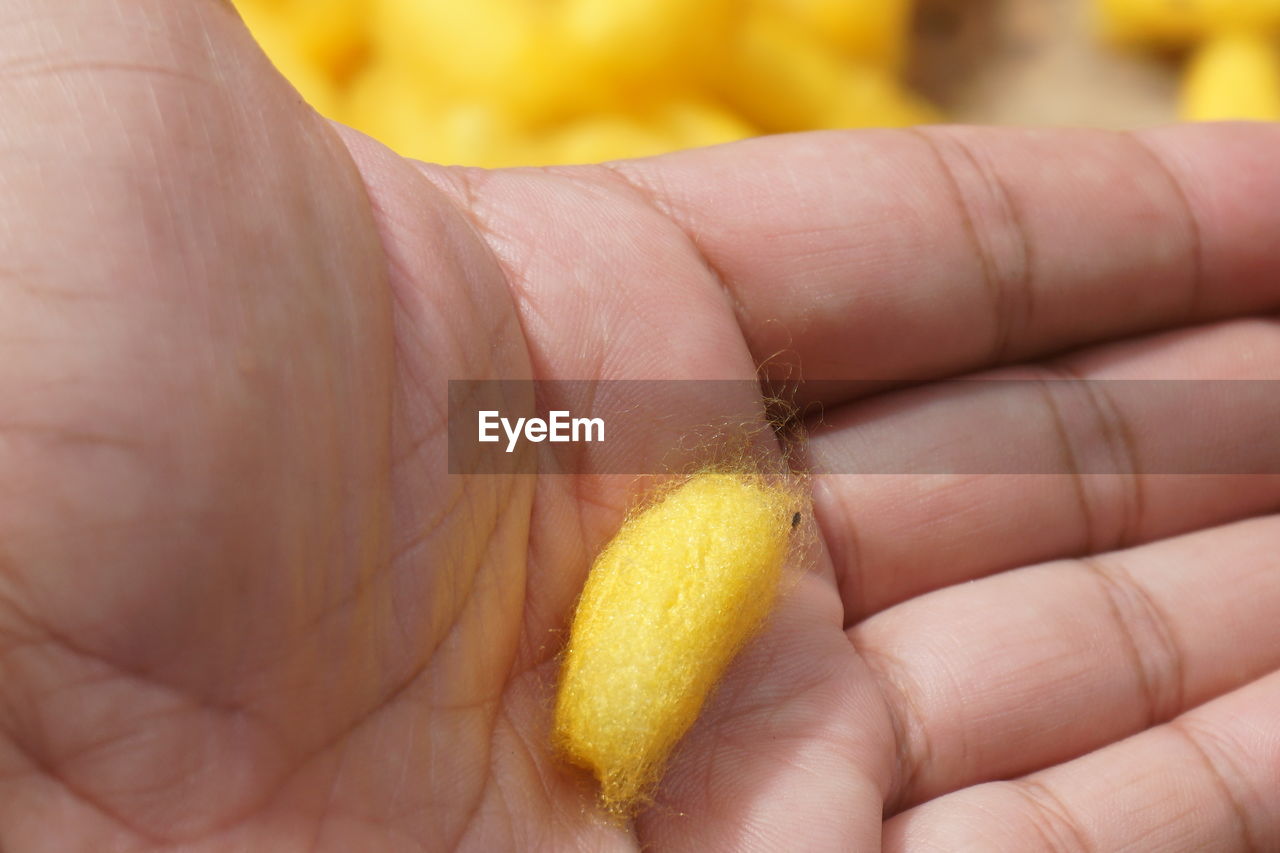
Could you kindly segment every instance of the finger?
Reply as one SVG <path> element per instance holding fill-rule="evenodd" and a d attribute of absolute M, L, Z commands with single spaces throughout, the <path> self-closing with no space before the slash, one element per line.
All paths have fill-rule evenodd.
<path fill-rule="evenodd" d="M 1273 308 L 1280 303 L 1280 209 L 1272 201 L 1280 192 L 1280 172 L 1275 158 L 1280 126 L 1186 126 L 1131 135 L 1082 130 L 935 129 L 883 132 L 838 132 L 766 139 L 619 165 L 617 170 L 681 224 L 732 295 L 752 352 L 773 379 L 837 380 L 812 392 L 830 402 L 850 392 L 849 380 L 899 380 L 946 375 L 1148 330 Z"/>
<path fill-rule="evenodd" d="M 934 800 L 895 817 L 885 825 L 884 851 L 946 850 L 997 853 L 1042 849 L 1113 851 L 1141 850 L 1145 853 L 1189 853 L 1193 851 L 1273 850 L 1280 846 L 1280 809 L 1275 808 L 1280 772 L 1280 674 L 1273 674 L 1176 720 L 1076 760 L 1017 780 L 981 785 Z"/>
<path fill-rule="evenodd" d="M 1087 349 L 1042 369 L 999 373 L 999 377 L 1046 376 L 1046 382 L 947 383 L 891 394 L 828 411 L 809 442 L 807 463 L 812 470 L 903 472 L 900 476 L 820 476 L 814 507 L 830 547 L 849 622 L 929 590 L 1022 565 L 1119 548 L 1280 508 L 1280 445 L 1272 435 L 1280 410 L 1280 323 L 1261 320 L 1238 320 Z M 950 464 L 967 473 L 944 474 Z M 1161 382 L 1172 376 L 1191 382 Z"/>
<path fill-rule="evenodd" d="M 1163 721 L 1280 666 L 1280 585 L 1275 582 L 1280 547 L 1280 517 L 1270 516 L 1087 560 L 1051 563 L 936 592 L 876 615 L 848 634 L 883 680 L 888 703 L 901 731 L 901 770 L 891 802 L 910 805 L 977 782 L 1019 775 L 1075 756 Z"/>

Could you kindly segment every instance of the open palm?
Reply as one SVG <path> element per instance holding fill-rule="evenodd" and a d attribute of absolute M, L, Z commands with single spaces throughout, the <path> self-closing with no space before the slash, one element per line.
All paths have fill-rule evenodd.
<path fill-rule="evenodd" d="M 1124 456 L 1130 475 L 1088 476 L 1072 465 L 1038 476 L 816 477 L 814 563 L 739 661 L 677 753 L 651 807 L 625 828 L 599 814 L 591 780 L 552 755 L 547 734 L 557 651 L 593 554 L 616 528 L 637 488 L 633 478 L 579 472 L 569 477 L 449 476 L 446 458 L 446 379 L 684 379 L 821 378 L 822 424 L 805 451 L 818 468 L 884 446 L 923 447 L 955 423 L 928 384 L 890 403 L 860 394 L 859 379 L 931 380 L 1046 358 L 1023 372 L 1082 377 L 1278 378 L 1280 327 L 1262 316 L 1280 306 L 1280 128 L 1256 126 L 1167 130 L 1142 134 L 936 130 L 774 138 L 609 167 L 489 172 L 413 164 L 312 114 L 271 70 L 226 4 L 208 0 L 0 1 L 0 352 L 0 850 L 812 849 L 817 850 L 1262 850 L 1280 843 L 1280 518 L 1280 477 L 1144 475 L 1142 459 L 1176 459 L 1188 438 L 1174 419 L 1097 407 L 1097 430 L 1059 431 L 1066 446 Z M 759 395 L 744 392 L 735 411 L 683 411 L 624 452 L 635 471 L 667 458 L 681 433 L 721 417 L 759 418 Z M 1226 444 L 1245 444 L 1275 471 L 1266 412 L 1243 405 L 1214 421 Z M 992 423 L 990 443 L 1015 441 L 1019 423 Z"/>

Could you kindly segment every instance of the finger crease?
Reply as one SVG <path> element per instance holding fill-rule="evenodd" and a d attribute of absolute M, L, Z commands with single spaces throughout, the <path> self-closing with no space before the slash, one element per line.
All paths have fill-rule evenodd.
<path fill-rule="evenodd" d="M 1186 262 L 1183 266 L 1190 271 L 1184 310 L 1186 323 L 1193 322 L 1201 313 L 1206 287 L 1203 228 L 1183 181 L 1153 146 L 1136 133 L 1126 134 L 1144 155 L 1167 180 L 1178 201 L 1189 237 Z"/>
<path fill-rule="evenodd" d="M 1150 727 L 1170 719 L 1183 708 L 1185 700 L 1185 657 L 1168 617 L 1156 603 L 1148 591 L 1119 565 L 1112 567 L 1102 560 L 1087 557 L 1079 560 L 1079 565 L 1091 574 L 1102 593 L 1136 677 L 1138 688 L 1145 703 L 1146 714 L 1145 727 Z"/>
<path fill-rule="evenodd" d="M 1186 718 L 1170 722 L 1167 728 L 1186 743 L 1195 755 L 1209 779 L 1234 816 L 1240 843 L 1240 849 L 1247 851 L 1259 851 L 1263 849 L 1255 840 L 1249 825 L 1246 809 L 1237 796 L 1232 786 L 1202 741 L 1194 734 L 1195 730 Z"/>
<path fill-rule="evenodd" d="M 1006 361 L 1015 344 L 1015 330 L 1028 326 L 1034 306 L 1034 290 L 1032 276 L 1034 252 L 1031 234 L 1010 192 L 998 172 L 984 167 L 971 148 L 958 138 L 948 135 L 950 144 L 967 163 L 966 173 L 970 170 L 993 201 L 1001 233 L 1009 238 L 1017 250 L 1003 258 L 982 235 L 983 231 L 977 225 L 973 190 L 967 190 L 952 156 L 947 154 L 935 135 L 923 129 L 913 128 L 908 131 L 924 142 L 936 161 L 951 191 L 954 205 L 973 252 L 979 263 L 985 288 L 989 295 L 993 316 L 993 333 L 988 359 L 992 364 Z"/>
<path fill-rule="evenodd" d="M 1084 537 L 1082 553 L 1089 554 L 1118 549 L 1138 541 L 1145 517 L 1145 497 L 1136 440 L 1130 426 L 1110 397 L 1098 387 L 1098 383 L 1082 376 L 1065 362 L 1053 361 L 1041 365 L 1046 378 L 1041 385 L 1057 437 L 1062 446 L 1069 474 L 1072 478 L 1083 517 Z M 1051 390 L 1054 382 L 1067 382 L 1070 387 L 1081 389 L 1096 426 L 1095 433 L 1102 443 L 1102 463 L 1082 461 L 1074 447 L 1072 432 Z M 1121 494 L 1114 502 L 1099 508 L 1090 497 L 1084 475 L 1090 471 L 1121 477 Z M 1115 533 L 1105 537 L 1101 535 L 1098 519 L 1118 518 L 1119 526 Z M 1081 446 L 1090 447 L 1087 435 Z"/>
<path fill-rule="evenodd" d="M 910 803 L 923 769 L 933 761 L 934 750 L 924 723 L 925 716 L 904 685 L 899 674 L 903 668 L 897 660 L 885 652 L 859 646 L 851 635 L 850 641 L 874 675 L 894 733 L 895 757 L 894 773 L 884 807 L 886 818 L 906 808 Z"/>
<path fill-rule="evenodd" d="M 1079 824 L 1065 804 L 1048 786 L 1035 779 L 1023 779 L 1011 782 L 1012 788 L 1032 809 L 1032 818 L 1037 831 L 1045 842 L 1047 849 L 1075 853 L 1086 853 L 1094 847 L 1089 843 Z"/>

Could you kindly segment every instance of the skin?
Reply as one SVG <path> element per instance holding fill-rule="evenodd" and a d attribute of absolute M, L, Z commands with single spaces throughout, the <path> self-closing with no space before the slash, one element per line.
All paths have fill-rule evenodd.
<path fill-rule="evenodd" d="M 600 818 L 591 780 L 554 758 L 546 738 L 556 649 L 593 554 L 618 526 L 635 483 L 623 477 L 450 477 L 445 470 L 446 378 L 753 378 L 820 378 L 825 420 L 807 448 L 814 464 L 838 465 L 872 419 L 906 447 L 937 438 L 934 379 L 996 369 L 1098 377 L 1275 378 L 1280 369 L 1279 128 L 1259 125 L 1180 128 L 1134 133 L 947 129 L 779 137 L 605 167 L 485 172 L 412 163 L 311 113 L 262 58 L 227 3 L 216 0 L 0 1 L 0 585 L 0 849 L 19 850 L 777 849 L 886 850 L 1266 850 L 1280 845 L 1280 583 L 1280 477 L 1057 473 L 1029 476 L 816 477 L 813 562 L 683 743 L 651 807 L 627 827 Z M 1178 419 L 1100 409 L 1097 428 L 1063 433 L 1075 447 L 1174 460 L 1186 452 Z M 1274 470 L 1265 412 L 1241 402 L 1215 422 L 1226 443 Z M 842 380 L 889 377 L 923 384 L 891 405 Z M 638 466 L 664 457 L 669 436 L 630 449 Z M 1014 439 L 1016 418 L 985 425 L 995 444 Z"/>

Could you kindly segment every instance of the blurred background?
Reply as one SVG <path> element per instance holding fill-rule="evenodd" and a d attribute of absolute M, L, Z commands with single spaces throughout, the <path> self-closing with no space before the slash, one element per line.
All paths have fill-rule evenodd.
<path fill-rule="evenodd" d="M 546 165 L 642 156 L 769 133 L 840 127 L 888 127 L 940 121 L 1124 128 L 1186 120 L 1246 119 L 1280 120 L 1280 0 L 511 0 L 233 0 L 265 51 L 316 110 L 378 138 L 403 155 L 441 163 L 485 166 Z"/>

